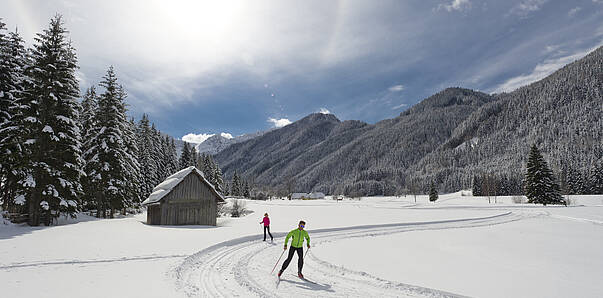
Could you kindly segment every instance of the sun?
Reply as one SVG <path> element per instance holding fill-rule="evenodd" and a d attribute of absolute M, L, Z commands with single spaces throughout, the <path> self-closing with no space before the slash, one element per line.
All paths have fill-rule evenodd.
<path fill-rule="evenodd" d="M 181 0 L 179 1 L 160 1 L 152 2 L 155 12 L 161 18 L 157 21 L 162 23 L 170 29 L 169 31 L 188 39 L 191 41 L 195 41 L 212 44 L 217 42 L 221 42 L 237 27 L 239 27 L 243 14 L 246 2 L 242 1 L 203 1 Z"/>

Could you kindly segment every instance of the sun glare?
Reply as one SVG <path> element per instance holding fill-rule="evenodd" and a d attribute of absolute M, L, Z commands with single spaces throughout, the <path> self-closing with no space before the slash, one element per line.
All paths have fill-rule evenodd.
<path fill-rule="evenodd" d="M 221 39 L 228 35 L 239 24 L 244 8 L 245 2 L 239 1 L 158 1 L 153 4 L 158 16 L 163 16 L 163 21 L 167 27 L 171 28 L 170 32 L 186 38 L 192 41 L 197 41 L 207 43 L 221 43 Z"/>

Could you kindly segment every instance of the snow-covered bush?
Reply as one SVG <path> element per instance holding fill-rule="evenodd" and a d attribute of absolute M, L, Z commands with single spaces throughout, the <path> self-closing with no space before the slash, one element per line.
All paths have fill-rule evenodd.
<path fill-rule="evenodd" d="M 231 209 L 231 217 L 238 217 L 243 216 L 245 215 L 247 211 L 245 207 L 245 203 L 242 201 L 238 199 L 235 199 L 233 202 Z"/>
<path fill-rule="evenodd" d="M 563 198 L 564 201 L 566 206 L 569 206 L 576 205 L 576 200 L 568 196 Z"/>
<path fill-rule="evenodd" d="M 216 209 L 217 217 L 221 217 L 225 215 L 226 215 L 227 211 L 227 204 L 225 203 L 220 203 L 222 204 L 217 204 Z"/>

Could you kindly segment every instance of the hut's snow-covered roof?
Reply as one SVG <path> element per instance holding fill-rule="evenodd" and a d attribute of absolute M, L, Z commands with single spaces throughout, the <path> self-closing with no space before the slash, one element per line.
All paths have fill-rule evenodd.
<path fill-rule="evenodd" d="M 303 198 L 308 197 L 308 194 L 306 193 L 292 193 L 291 195 L 291 199 L 299 199 Z"/>
<path fill-rule="evenodd" d="M 317 199 L 323 198 L 325 197 L 324 193 L 320 192 L 312 192 L 314 193 L 310 193 L 309 196 L 310 198 Z"/>
<path fill-rule="evenodd" d="M 196 172 L 206 185 L 208 185 L 214 193 L 218 196 L 221 201 L 225 201 L 223 197 L 215 188 L 211 183 L 206 180 L 203 173 L 194 166 L 189 167 L 179 171 L 165 179 L 164 181 L 155 187 L 150 195 L 142 204 L 147 205 L 159 202 L 161 199 L 171 192 L 173 188 L 177 186 L 186 177 L 194 171 Z"/>

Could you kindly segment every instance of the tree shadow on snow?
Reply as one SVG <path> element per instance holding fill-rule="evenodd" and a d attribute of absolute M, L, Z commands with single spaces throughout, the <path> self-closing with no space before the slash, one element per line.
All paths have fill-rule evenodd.
<path fill-rule="evenodd" d="M 91 221 L 100 220 L 94 217 L 90 216 L 80 212 L 76 218 L 69 218 L 62 216 L 57 219 L 55 219 L 51 225 L 47 226 L 42 225 L 38 226 L 30 226 L 26 223 L 15 224 L 11 223 L 7 220 L 0 217 L 0 240 L 11 239 L 21 235 L 30 234 L 35 231 L 39 231 L 43 230 L 52 229 L 56 227 L 76 224 L 84 222 Z"/>
<path fill-rule="evenodd" d="M 138 221 L 146 226 L 154 228 L 169 229 L 212 229 L 217 228 L 220 226 L 200 225 L 151 225 L 149 224 L 145 221 L 140 220 Z"/>
<path fill-rule="evenodd" d="M 31 227 L 26 224 L 13 224 L 3 225 L 0 221 L 0 240 L 5 240 L 14 238 L 22 235 L 29 234 L 35 231 L 42 230 L 50 227 L 37 226 L 39 227 Z"/>

